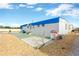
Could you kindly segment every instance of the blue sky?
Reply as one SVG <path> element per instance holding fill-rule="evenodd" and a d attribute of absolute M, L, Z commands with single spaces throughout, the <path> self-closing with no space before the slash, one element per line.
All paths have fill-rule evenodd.
<path fill-rule="evenodd" d="M 19 26 L 27 23 L 39 21 L 52 18 L 60 16 L 61 17 L 65 18 L 74 25 L 77 26 L 79 26 L 79 4 L 68 4 L 54 3 L 37 3 L 33 4 L 23 3 L 3 3 L 5 4 L 0 3 L 0 25 L 15 26 Z"/>

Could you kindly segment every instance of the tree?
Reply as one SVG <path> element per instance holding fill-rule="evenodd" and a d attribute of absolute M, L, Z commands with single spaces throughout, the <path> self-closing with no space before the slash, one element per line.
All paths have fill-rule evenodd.
<path fill-rule="evenodd" d="M 12 29 L 10 28 L 12 27 L 8 26 L 3 27 L 5 28 Z"/>
<path fill-rule="evenodd" d="M 0 28 L 4 28 L 11 29 L 20 29 L 20 27 L 16 27 L 4 26 L 0 25 Z"/>
<path fill-rule="evenodd" d="M 0 24 L 0 28 L 3 28 L 2 24 L 1 26 Z"/>

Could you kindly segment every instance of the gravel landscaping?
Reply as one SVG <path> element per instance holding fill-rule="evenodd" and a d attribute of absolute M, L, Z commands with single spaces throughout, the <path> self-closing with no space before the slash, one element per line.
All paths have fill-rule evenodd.
<path fill-rule="evenodd" d="M 59 56 L 64 55 L 62 56 L 67 55 L 68 55 L 69 52 L 71 52 L 71 48 L 74 41 L 75 35 L 74 33 L 69 33 L 71 34 L 64 36 L 66 37 L 61 40 L 53 40 L 55 41 L 52 40 L 50 44 L 49 42 L 49 44 L 42 47 L 40 49 L 36 49 L 31 46 L 27 43 L 22 40 L 21 40 L 14 35 L 13 34 L 5 33 L 1 33 L 0 36 L 0 55 L 1 55 L 7 56 L 5 55 L 13 56 L 17 56 L 17 55 L 21 56 L 19 55 L 24 56 Z"/>

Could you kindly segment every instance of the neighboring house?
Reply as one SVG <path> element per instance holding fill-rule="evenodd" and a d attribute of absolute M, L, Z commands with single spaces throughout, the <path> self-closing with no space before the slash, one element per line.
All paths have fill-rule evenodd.
<path fill-rule="evenodd" d="M 79 28 L 76 28 L 73 30 L 79 32 Z"/>
<path fill-rule="evenodd" d="M 21 26 L 21 30 L 27 32 L 25 33 L 31 32 L 33 34 L 45 37 L 51 37 L 52 34 L 52 38 L 54 35 L 54 37 L 58 35 L 58 34 L 63 35 L 67 34 L 72 31 L 74 27 L 73 26 L 73 25 L 68 22 L 68 21 L 63 18 L 59 17 L 55 18 L 50 19 L 37 22 L 26 24 Z"/>
<path fill-rule="evenodd" d="M 79 28 L 75 28 L 74 31 L 78 36 L 79 34 Z"/>

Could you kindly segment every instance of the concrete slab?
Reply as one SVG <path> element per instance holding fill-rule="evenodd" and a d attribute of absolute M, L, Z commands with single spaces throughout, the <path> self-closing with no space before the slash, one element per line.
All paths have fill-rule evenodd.
<path fill-rule="evenodd" d="M 37 48 L 41 47 L 41 46 L 51 40 L 49 39 L 42 38 L 40 37 L 33 36 L 26 38 L 22 39 L 23 41 L 35 48 Z"/>

